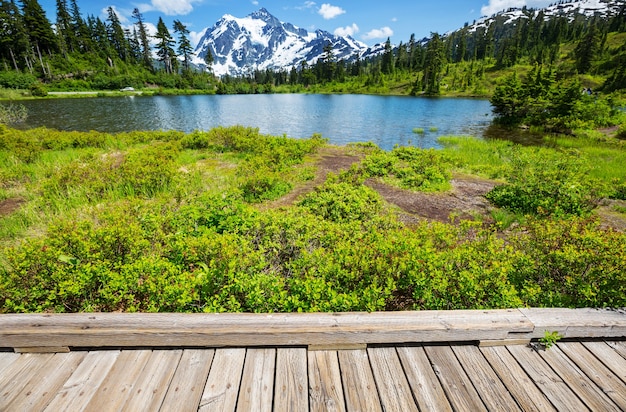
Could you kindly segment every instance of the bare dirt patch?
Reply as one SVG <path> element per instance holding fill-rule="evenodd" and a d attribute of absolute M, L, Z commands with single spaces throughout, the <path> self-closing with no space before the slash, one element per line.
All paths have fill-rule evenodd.
<path fill-rule="evenodd" d="M 0 201 L 0 217 L 8 215 L 13 212 L 20 208 L 23 203 L 25 203 L 25 200 L 21 198 L 11 198 L 5 199 Z"/>
<path fill-rule="evenodd" d="M 489 203 L 483 196 L 498 184 L 493 181 L 470 176 L 458 176 L 451 180 L 452 190 L 442 193 L 428 193 L 409 191 L 387 185 L 375 179 L 367 180 L 366 185 L 377 191 L 386 201 L 398 207 L 408 215 L 402 218 L 407 221 L 422 218 L 445 222 L 449 222 L 452 215 L 462 219 L 470 219 L 478 216 L 488 216 L 491 208 Z"/>

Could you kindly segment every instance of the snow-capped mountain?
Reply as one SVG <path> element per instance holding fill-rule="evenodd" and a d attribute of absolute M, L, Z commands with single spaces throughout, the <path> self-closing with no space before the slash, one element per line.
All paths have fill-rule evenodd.
<path fill-rule="evenodd" d="M 578 16 L 607 18 L 618 14 L 623 4 L 623 0 L 561 0 L 543 9 L 537 10 L 543 12 L 545 21 L 555 17 L 565 16 L 571 21 Z M 512 8 L 488 17 L 484 17 L 477 21 L 468 28 L 470 33 L 481 28 L 487 28 L 495 19 L 504 20 L 504 25 L 515 22 L 519 18 L 528 19 L 528 10 L 525 8 Z"/>
<path fill-rule="evenodd" d="M 243 75 L 255 70 L 276 69 L 289 69 L 294 66 L 299 67 L 303 61 L 313 65 L 324 53 L 324 48 L 328 43 L 332 44 L 334 57 L 338 59 L 350 59 L 358 53 L 363 56 L 368 50 L 368 46 L 350 37 L 337 36 L 322 30 L 311 32 L 288 23 L 281 22 L 265 9 L 261 9 L 243 18 L 239 18 L 226 14 L 212 27 L 206 29 L 195 50 L 195 64 L 202 65 L 208 49 L 212 53 L 214 60 L 212 68 L 215 75 Z"/>

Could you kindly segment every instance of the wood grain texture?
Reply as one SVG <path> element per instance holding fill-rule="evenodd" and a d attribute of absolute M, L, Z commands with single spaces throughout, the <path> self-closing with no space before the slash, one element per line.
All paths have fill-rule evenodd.
<path fill-rule="evenodd" d="M 619 377 L 626 384 L 626 358 L 622 357 L 617 349 L 619 344 L 624 342 L 583 342 L 582 344 L 589 350 L 599 359 L 601 360 L 603 364 Z"/>
<path fill-rule="evenodd" d="M 544 412 L 555 411 L 555 409 L 547 398 L 538 388 L 528 374 L 524 371 L 511 354 L 506 347 L 488 347 L 480 349 L 481 351 L 501 381 L 507 388 L 512 395 L 523 410 L 529 412 Z"/>
<path fill-rule="evenodd" d="M 533 324 L 535 329 L 532 338 L 540 338 L 544 335 L 545 331 L 557 331 L 565 338 L 621 337 L 626 336 L 626 313 L 608 309 L 597 309 L 583 308 L 577 309 L 555 308 L 523 308 L 519 311 Z"/>
<path fill-rule="evenodd" d="M 310 411 L 319 412 L 343 412 L 346 410 L 338 355 L 337 351 L 325 351 L 308 351 L 308 370 L 310 407 Z"/>
<path fill-rule="evenodd" d="M 197 411 L 208 377 L 215 350 L 191 349 L 184 350 L 161 407 L 162 411 L 171 411 L 175 410 L 180 412 L 193 411 Z"/>
<path fill-rule="evenodd" d="M 86 406 L 98 389 L 113 366 L 121 352 L 119 351 L 96 351 L 94 352 L 89 352 L 79 366 L 64 384 L 54 398 L 48 405 L 45 410 L 49 412 L 66 411 L 82 411 Z"/>
<path fill-rule="evenodd" d="M 579 342 L 561 342 L 557 345 L 576 365 L 582 371 L 622 410 L 626 410 L 626 384 L 622 381 L 616 375 L 606 368 L 604 364 L 591 352 Z"/>
<path fill-rule="evenodd" d="M 374 377 L 383 409 L 387 411 L 393 410 L 402 411 L 418 411 L 418 408 L 413 398 L 411 389 L 404 372 L 395 348 L 391 347 L 383 347 L 381 348 L 370 348 L 367 350 Z"/>
<path fill-rule="evenodd" d="M 27 387 L 27 383 L 45 367 L 46 363 L 53 360 L 54 354 L 22 354 L 19 358 L 6 368 L 0 376 L 0 411 L 8 410 L 8 406 L 15 396 L 21 391 Z"/>
<path fill-rule="evenodd" d="M 245 357 L 246 352 L 245 348 L 232 348 L 228 349 L 217 349 L 215 353 L 205 388 L 200 402 L 199 411 L 209 411 L 213 412 L 226 411 L 231 412 L 235 410 Z"/>
<path fill-rule="evenodd" d="M 562 379 L 559 375 L 555 373 L 549 365 L 545 363 L 539 354 L 533 349 L 528 347 L 514 346 L 506 347 L 525 371 L 554 406 L 558 410 L 585 411 L 589 410 L 584 403 L 582 403 L 576 395 Z"/>
<path fill-rule="evenodd" d="M 420 410 L 452 411 L 452 409 L 439 380 L 433 370 L 423 347 L 398 347 L 397 350 L 409 383 Z"/>
<path fill-rule="evenodd" d="M 347 411 L 383 411 L 366 350 L 355 350 L 353 351 L 340 351 L 338 352 Z"/>
<path fill-rule="evenodd" d="M 308 386 L 307 363 L 307 356 L 306 349 L 302 348 L 277 348 L 276 371 L 275 385 L 274 392 L 274 410 L 278 412 L 283 411 L 303 411 L 308 410 Z"/>
<path fill-rule="evenodd" d="M 447 346 L 428 346 L 425 349 L 433 368 L 441 383 L 443 388 L 446 393 L 449 400 L 455 410 L 470 411 L 485 411 L 487 410 L 478 393 L 473 386 L 471 381 L 458 361 L 451 347 Z"/>
<path fill-rule="evenodd" d="M 271 411 L 272 407 L 274 388 L 274 376 L 276 360 L 276 349 L 272 348 L 258 349 L 251 348 L 247 350 L 237 406 L 237 411 L 259 411 L 257 412 Z"/>
<path fill-rule="evenodd" d="M 44 368 L 39 369 L 38 373 L 32 377 L 30 381 L 26 383 L 25 388 L 17 394 L 8 406 L 7 410 L 24 411 L 40 411 L 44 409 L 56 395 L 65 382 L 84 360 L 87 353 L 75 352 L 64 354 L 56 354 L 51 361 L 47 362 Z"/>
<path fill-rule="evenodd" d="M 489 410 L 498 410 L 515 411 L 520 409 L 506 387 L 501 381 L 498 376 L 487 361 L 478 347 L 466 345 L 462 346 L 453 346 L 453 351 L 469 377 L 483 402 Z"/>

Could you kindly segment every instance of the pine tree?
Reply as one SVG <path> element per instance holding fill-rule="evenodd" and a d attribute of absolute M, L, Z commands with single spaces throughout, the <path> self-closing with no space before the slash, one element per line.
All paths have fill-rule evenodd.
<path fill-rule="evenodd" d="M 599 51 L 600 34 L 597 27 L 595 20 L 589 25 L 584 36 L 578 44 L 575 51 L 577 64 L 575 65 L 580 73 L 586 73 L 590 71 L 593 63 Z"/>
<path fill-rule="evenodd" d="M 85 21 L 82 17 L 78 6 L 75 0 L 71 0 L 70 2 L 72 30 L 76 39 L 78 50 L 84 53 L 92 50 L 92 43 L 88 27 Z"/>
<path fill-rule="evenodd" d="M 206 70 L 209 72 L 212 72 L 212 66 L 214 62 L 214 58 L 210 48 L 208 47 L 207 46 L 205 57 L 204 55 L 204 59 L 203 59 L 207 67 L 206 66 Z"/>
<path fill-rule="evenodd" d="M 72 18 L 69 12 L 68 7 L 67 0 L 57 0 L 56 3 L 57 18 L 56 25 L 56 30 L 59 41 L 60 48 L 63 53 L 74 52 L 77 48 L 76 34 L 73 29 Z"/>
<path fill-rule="evenodd" d="M 125 61 L 128 60 L 129 54 L 129 46 L 121 23 L 115 11 L 112 7 L 108 7 L 107 12 L 109 25 L 107 27 L 107 35 L 110 43 L 113 47 L 118 57 Z"/>
<path fill-rule="evenodd" d="M 28 34 L 31 43 L 38 53 L 41 61 L 41 54 L 46 53 L 51 54 L 58 51 L 58 44 L 50 22 L 47 18 L 44 11 L 37 0 L 21 0 L 22 4 L 22 13 L 24 21 L 24 25 Z"/>
<path fill-rule="evenodd" d="M 23 18 L 13 0 L 9 1 L 2 1 L 0 4 L 0 57 L 6 61 L 10 61 L 15 70 L 20 70 L 24 63 L 28 66 L 27 54 L 28 55 L 30 46 L 28 36 L 24 25 Z"/>
<path fill-rule="evenodd" d="M 173 48 L 175 43 L 167 28 L 161 17 L 159 20 L 157 26 L 157 32 L 155 36 L 157 40 L 157 45 L 156 45 L 158 60 L 163 63 L 166 73 L 174 73 L 176 55 Z"/>
<path fill-rule="evenodd" d="M 146 27 L 144 23 L 143 17 L 138 8 L 133 9 L 132 17 L 135 19 L 135 24 L 137 27 L 139 40 L 141 47 L 141 58 L 140 60 L 144 66 L 152 70 L 153 68 L 152 63 L 151 48 L 148 35 Z"/>
<path fill-rule="evenodd" d="M 438 33 L 432 33 L 431 38 L 426 48 L 425 60 L 424 77 L 423 83 L 426 95 L 436 95 L 440 93 L 440 78 L 445 62 L 444 49 L 444 45 Z"/>
<path fill-rule="evenodd" d="M 384 74 L 391 74 L 393 71 L 393 52 L 390 41 L 390 38 L 387 38 L 384 47 L 384 51 L 382 56 L 381 65 L 381 72 Z"/>
<path fill-rule="evenodd" d="M 190 58 L 193 51 L 190 40 L 189 40 L 188 36 L 190 32 L 185 25 L 178 20 L 174 20 L 174 32 L 178 34 L 179 38 L 178 44 L 179 44 L 177 51 L 179 55 L 183 58 L 183 68 L 185 72 L 188 72 L 190 68 Z"/>

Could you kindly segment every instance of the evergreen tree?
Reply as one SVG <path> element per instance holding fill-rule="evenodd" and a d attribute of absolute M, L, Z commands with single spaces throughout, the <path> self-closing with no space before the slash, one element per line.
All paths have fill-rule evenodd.
<path fill-rule="evenodd" d="M 381 72 L 384 74 L 391 74 L 393 71 L 393 52 L 390 41 L 390 38 L 387 38 L 384 47 L 384 51 L 382 56 L 381 65 Z"/>
<path fill-rule="evenodd" d="M 156 47 L 158 60 L 163 63 L 166 73 L 173 73 L 176 65 L 176 56 L 173 48 L 175 44 L 175 42 L 165 24 L 160 17 L 157 26 L 157 32 L 155 36 L 157 43 Z"/>
<path fill-rule="evenodd" d="M 15 70 L 20 70 L 24 63 L 28 66 L 27 54 L 28 55 L 30 46 L 28 36 L 24 25 L 23 18 L 13 0 L 0 2 L 0 58 L 6 61 L 10 61 Z"/>
<path fill-rule="evenodd" d="M 147 33 L 147 29 L 144 22 L 143 17 L 138 8 L 133 9 L 132 17 L 135 19 L 135 24 L 137 28 L 139 40 L 141 48 L 141 58 L 140 60 L 145 67 L 152 70 L 152 63 L 151 48 L 148 35 Z"/>
<path fill-rule="evenodd" d="M 68 7 L 67 0 L 56 0 L 56 10 L 57 14 L 56 29 L 60 48 L 63 53 L 74 52 L 77 48 L 77 44 L 75 32 L 73 31 L 72 18 L 69 12 Z"/>
<path fill-rule="evenodd" d="M 190 70 L 190 58 L 193 51 L 190 40 L 189 40 L 188 36 L 190 32 L 184 24 L 178 20 L 174 20 L 174 32 L 178 34 L 179 38 L 178 44 L 179 44 L 177 51 L 179 55 L 183 58 L 183 68 L 186 73 Z"/>
<path fill-rule="evenodd" d="M 590 71 L 593 63 L 599 51 L 600 34 L 598 30 L 595 19 L 588 27 L 584 36 L 578 44 L 575 51 L 576 57 L 576 66 L 580 74 L 581 73 L 586 73 Z"/>
<path fill-rule="evenodd" d="M 71 12 L 71 22 L 78 49 L 80 51 L 84 53 L 92 50 L 92 43 L 88 27 L 85 21 L 82 17 L 78 6 L 75 0 L 71 0 L 70 4 Z"/>
<path fill-rule="evenodd" d="M 214 62 L 214 58 L 210 48 L 207 47 L 206 52 L 206 53 L 203 60 L 207 67 L 208 68 L 206 68 L 208 72 L 212 72 L 212 66 Z"/>
<path fill-rule="evenodd" d="M 107 35 L 110 43 L 114 49 L 118 57 L 127 62 L 129 55 L 129 47 L 124 30 L 118 17 L 115 11 L 112 7 L 108 7 L 107 12 L 107 19 L 109 23 L 107 27 Z"/>
<path fill-rule="evenodd" d="M 431 38 L 426 48 L 425 60 L 424 77 L 423 84 L 426 95 L 436 95 L 440 93 L 440 78 L 445 62 L 444 45 L 438 33 L 432 33 Z"/>
<path fill-rule="evenodd" d="M 51 54 L 58 51 L 58 44 L 50 22 L 47 18 L 44 11 L 37 0 L 21 0 L 22 4 L 22 13 L 25 27 L 31 43 L 33 47 L 38 53 L 41 61 L 41 54 L 46 53 Z"/>

